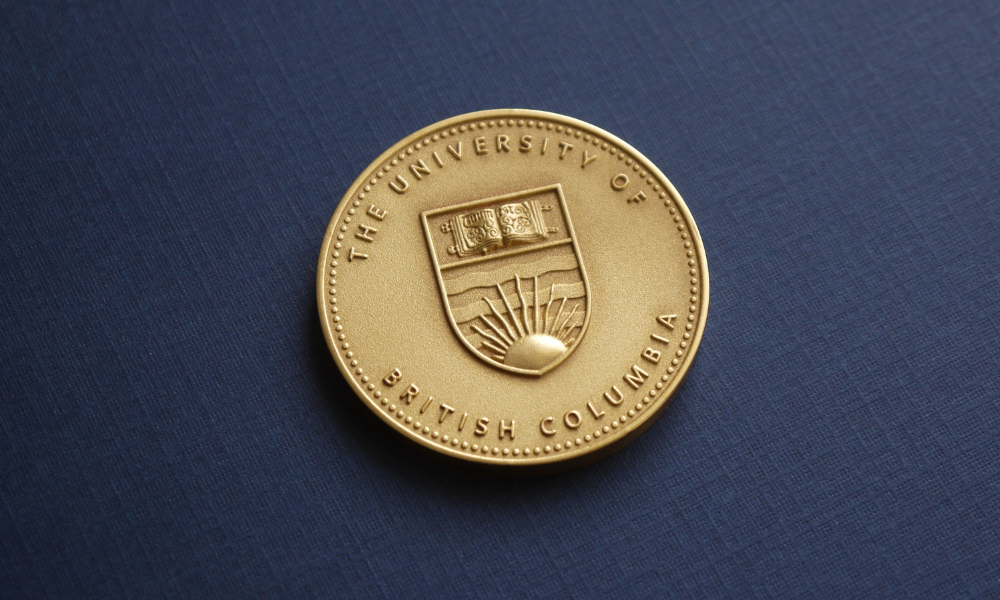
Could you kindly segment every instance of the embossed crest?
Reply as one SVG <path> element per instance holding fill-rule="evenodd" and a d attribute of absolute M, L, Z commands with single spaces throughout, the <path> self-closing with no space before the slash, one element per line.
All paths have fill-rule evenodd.
<path fill-rule="evenodd" d="M 586 331 L 591 312 L 589 285 L 561 186 L 553 185 L 423 212 L 421 217 L 444 307 L 453 331 L 470 351 L 491 366 L 515 373 L 540 376 L 556 367 L 578 346 Z"/>

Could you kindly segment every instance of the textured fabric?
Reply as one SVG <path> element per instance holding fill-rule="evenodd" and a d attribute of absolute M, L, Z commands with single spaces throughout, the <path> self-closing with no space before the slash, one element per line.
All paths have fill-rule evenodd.
<path fill-rule="evenodd" d="M 982 1 L 723 2 L 393 3 L 162 1 L 53 3 L 0 0 L 0 595 L 11 598 L 611 597 L 742 598 L 1000 598 L 1000 350 L 1000 3 Z M 373 422 L 342 380 L 325 346 L 316 314 L 313 272 L 325 226 L 347 185 L 384 149 L 420 127 L 460 113 L 495 107 L 537 108 L 575 116 L 621 136 L 663 169 L 689 204 L 706 244 L 712 287 L 707 333 L 687 382 L 661 420 L 623 451 L 592 466 L 555 477 L 506 481 L 455 473 L 404 451 Z"/>

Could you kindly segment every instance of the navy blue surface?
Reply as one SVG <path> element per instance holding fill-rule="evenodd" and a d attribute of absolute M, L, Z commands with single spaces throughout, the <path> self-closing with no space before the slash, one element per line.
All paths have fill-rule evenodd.
<path fill-rule="evenodd" d="M 49 3 L 2 0 L 0 21 L 0 595 L 11 598 L 610 597 L 1000 598 L 1000 75 L 1000 3 L 985 1 L 733 2 L 473 4 L 173 1 Z M 618 454 L 576 472 L 537 480 L 499 481 L 456 473 L 408 454 L 373 424 L 345 386 L 323 342 L 315 307 L 314 269 L 325 226 L 346 186 L 382 151 L 416 129 L 459 113 L 497 107 L 545 109 L 583 119 L 624 138 L 662 168 L 690 205 L 705 241 L 712 281 L 708 328 L 697 360 L 673 406 L 653 428 Z"/>

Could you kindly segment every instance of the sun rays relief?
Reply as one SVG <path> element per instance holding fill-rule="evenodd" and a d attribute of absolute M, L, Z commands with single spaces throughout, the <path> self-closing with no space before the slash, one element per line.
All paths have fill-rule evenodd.
<path fill-rule="evenodd" d="M 541 369 L 559 358 L 575 340 L 574 331 L 580 327 L 571 320 L 580 306 L 575 301 L 570 310 L 566 311 L 567 300 L 565 296 L 557 300 L 555 296 L 555 284 L 550 287 L 548 302 L 543 306 L 539 304 L 538 277 L 533 278 L 533 307 L 528 305 L 522 292 L 520 278 L 515 276 L 515 288 L 520 304 L 519 316 L 498 283 L 497 290 L 506 310 L 505 317 L 487 297 L 483 298 L 491 310 L 490 314 L 479 314 L 479 319 L 489 328 L 489 332 L 475 325 L 470 328 L 484 338 L 482 349 L 491 352 L 495 360 L 509 366 L 522 369 Z"/>

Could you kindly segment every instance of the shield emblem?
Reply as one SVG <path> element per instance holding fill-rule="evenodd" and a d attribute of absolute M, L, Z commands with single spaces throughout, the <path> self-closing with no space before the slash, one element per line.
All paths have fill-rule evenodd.
<path fill-rule="evenodd" d="M 423 212 L 421 217 L 445 311 L 454 333 L 472 353 L 491 366 L 514 373 L 540 376 L 555 368 L 578 346 L 587 328 L 591 313 L 589 285 L 561 186 L 555 184 L 539 188 Z"/>

